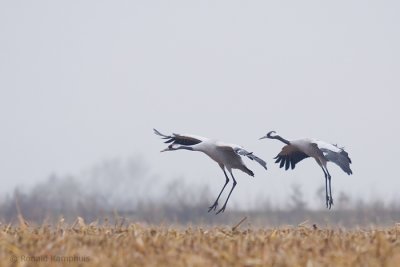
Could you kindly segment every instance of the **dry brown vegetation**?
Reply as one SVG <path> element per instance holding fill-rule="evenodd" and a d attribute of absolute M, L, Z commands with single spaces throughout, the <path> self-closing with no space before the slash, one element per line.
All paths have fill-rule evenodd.
<path fill-rule="evenodd" d="M 36 227 L 23 223 L 18 226 L 1 225 L 0 240 L 0 265 L 7 266 L 134 266 L 308 266 L 399 266 L 400 258 L 399 225 L 386 228 L 354 229 L 327 228 L 321 229 L 316 226 L 302 225 L 294 227 L 289 226 L 269 229 L 258 229 L 243 225 L 232 227 L 180 227 L 154 226 L 136 223 L 113 225 L 106 223 L 100 226 L 95 223 L 85 224 L 83 219 L 79 218 L 73 225 L 66 225 L 62 220 L 55 226 L 45 225 Z"/>

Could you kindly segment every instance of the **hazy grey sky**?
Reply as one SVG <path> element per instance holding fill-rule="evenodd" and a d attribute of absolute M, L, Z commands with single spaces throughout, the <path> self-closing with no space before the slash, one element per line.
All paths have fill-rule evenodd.
<path fill-rule="evenodd" d="M 0 1 L 0 193 L 9 192 L 17 185 L 31 185 L 46 178 L 51 172 L 76 174 L 106 158 L 142 155 L 154 173 L 169 179 L 179 176 L 185 177 L 186 183 L 208 184 L 216 195 L 225 181 L 219 167 L 204 155 L 185 151 L 173 153 L 158 153 L 165 146 L 152 132 L 153 126 L 163 132 L 192 133 L 242 145 L 268 161 L 268 173 L 254 162 L 246 162 L 255 173 L 255 179 L 237 171 L 238 188 L 232 198 L 233 202 L 251 202 L 258 193 L 268 196 L 274 201 L 283 200 L 289 195 L 289 185 L 300 183 L 310 201 L 315 199 L 315 190 L 324 184 L 323 173 L 313 160 L 305 160 L 293 171 L 283 172 L 272 160 L 283 144 L 272 140 L 258 141 L 259 137 L 272 129 L 289 139 L 312 137 L 345 146 L 354 162 L 352 166 L 354 175 L 348 176 L 335 165 L 330 165 L 334 192 L 343 191 L 362 198 L 397 198 L 400 182 L 397 171 L 400 128 L 398 123 L 400 78 L 400 1 L 233 1 Z"/>

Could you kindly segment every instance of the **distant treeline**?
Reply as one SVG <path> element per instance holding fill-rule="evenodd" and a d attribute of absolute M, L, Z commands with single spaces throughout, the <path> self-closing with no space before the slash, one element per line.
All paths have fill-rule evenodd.
<path fill-rule="evenodd" d="M 191 224 L 202 224 L 206 225 L 235 223 L 245 216 L 248 218 L 247 222 L 255 226 L 276 226 L 285 224 L 296 225 L 306 221 L 311 224 L 323 225 L 336 225 L 348 227 L 375 225 L 391 225 L 400 221 L 400 204 L 395 202 L 389 205 L 379 201 L 365 202 L 361 200 L 354 200 L 342 192 L 338 194 L 338 198 L 332 210 L 317 210 L 309 209 L 303 198 L 301 187 L 294 185 L 287 206 L 283 208 L 274 206 L 267 200 L 262 201 L 250 211 L 240 211 L 231 206 L 222 214 L 207 213 L 208 201 L 214 197 L 206 187 L 194 190 L 179 180 L 163 186 L 157 194 L 150 194 L 149 188 L 154 188 L 153 184 L 157 178 L 151 176 L 146 169 L 145 165 L 137 158 L 128 161 L 112 160 L 97 166 L 89 172 L 82 174 L 85 178 L 68 176 L 60 177 L 53 175 L 46 181 L 28 190 L 16 189 L 13 194 L 3 197 L 0 201 L 0 223 L 14 223 L 18 221 L 18 214 L 22 215 L 26 221 L 38 224 L 57 221 L 62 217 L 68 222 L 74 221 L 78 216 L 83 218 L 88 222 L 94 221 L 113 220 L 123 217 L 132 222 Z M 128 188 L 129 198 L 126 193 Z M 151 197 L 157 195 L 160 197 Z"/>

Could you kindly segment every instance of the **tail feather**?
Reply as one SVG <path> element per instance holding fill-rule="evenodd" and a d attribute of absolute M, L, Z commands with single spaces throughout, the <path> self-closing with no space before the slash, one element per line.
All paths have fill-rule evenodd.
<path fill-rule="evenodd" d="M 321 149 L 321 150 L 324 154 L 324 155 L 327 160 L 332 162 L 339 166 L 343 171 L 349 175 L 350 175 L 353 173 L 350 167 L 351 162 L 352 164 L 350 157 L 349 157 L 347 152 L 343 150 L 338 153 L 327 149 Z"/>
<path fill-rule="evenodd" d="M 239 169 L 251 176 L 254 177 L 254 175 L 253 171 L 252 171 L 245 166 L 241 166 L 243 167 Z"/>

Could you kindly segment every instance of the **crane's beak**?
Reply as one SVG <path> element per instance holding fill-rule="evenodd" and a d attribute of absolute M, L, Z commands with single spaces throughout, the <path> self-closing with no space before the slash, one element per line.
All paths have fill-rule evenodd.
<path fill-rule="evenodd" d="M 261 140 L 267 138 L 267 136 L 264 136 L 262 137 L 258 139 Z"/>

